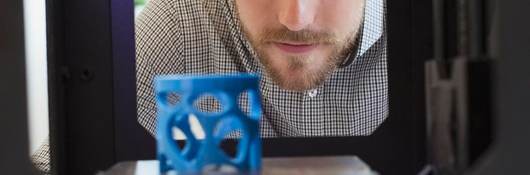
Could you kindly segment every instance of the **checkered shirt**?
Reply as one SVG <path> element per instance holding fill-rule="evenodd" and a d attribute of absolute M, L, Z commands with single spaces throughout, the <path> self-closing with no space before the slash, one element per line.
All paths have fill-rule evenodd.
<path fill-rule="evenodd" d="M 138 120 L 152 135 L 156 129 L 156 106 L 154 97 L 153 80 L 155 75 L 176 74 L 221 74 L 240 72 L 249 72 L 261 75 L 260 89 L 263 109 L 260 131 L 263 137 L 284 137 L 299 136 L 303 137 L 324 136 L 347 136 L 370 135 L 384 120 L 388 114 L 388 93 L 387 89 L 386 44 L 384 17 L 385 13 L 384 0 L 366 0 L 363 23 L 356 48 L 338 69 L 329 76 L 322 85 L 306 92 L 297 92 L 280 89 L 265 73 L 253 49 L 242 31 L 233 0 L 150 0 L 137 19 L 136 25 L 137 96 Z M 209 108 L 217 106 L 214 102 L 200 107 Z"/>

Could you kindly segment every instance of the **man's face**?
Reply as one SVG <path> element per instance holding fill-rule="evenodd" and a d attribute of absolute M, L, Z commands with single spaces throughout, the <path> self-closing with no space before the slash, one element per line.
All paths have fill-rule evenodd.
<path fill-rule="evenodd" d="M 351 51 L 361 23 L 364 5 L 364 0 L 235 0 L 244 32 L 257 53 L 269 76 L 283 89 L 301 91 L 314 88 L 322 83 L 326 78 L 346 56 Z"/>

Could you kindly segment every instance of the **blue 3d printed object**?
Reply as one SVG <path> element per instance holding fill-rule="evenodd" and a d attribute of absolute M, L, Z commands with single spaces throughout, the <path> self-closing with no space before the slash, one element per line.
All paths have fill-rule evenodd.
<path fill-rule="evenodd" d="M 171 170 L 181 173 L 188 174 L 201 173 L 206 166 L 215 166 L 228 165 L 241 172 L 259 172 L 261 165 L 261 145 L 259 135 L 259 121 L 261 113 L 261 102 L 259 90 L 259 77 L 252 74 L 232 74 L 228 75 L 185 76 L 181 75 L 159 76 L 155 77 L 155 91 L 158 110 L 157 145 L 157 157 L 160 162 L 160 172 L 163 174 Z M 235 131 L 241 135 L 235 157 L 230 157 L 220 148 L 220 144 L 226 135 Z M 195 102 L 205 95 L 215 97 L 219 101 L 221 108 L 218 112 L 205 112 L 197 108 Z M 195 116 L 204 130 L 204 139 L 200 140 L 194 137 L 189 120 L 189 116 Z M 173 128 L 178 128 L 187 138 L 185 146 L 181 149 L 173 137 Z M 248 95 L 249 113 L 245 114 L 238 104 L 238 100 L 245 91 Z M 173 103 L 168 98 L 172 94 L 180 95 L 177 105 Z"/>

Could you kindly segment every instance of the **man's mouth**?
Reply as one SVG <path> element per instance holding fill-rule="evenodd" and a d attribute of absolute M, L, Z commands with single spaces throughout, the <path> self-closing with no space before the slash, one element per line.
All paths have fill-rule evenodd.
<path fill-rule="evenodd" d="M 283 51 L 288 53 L 297 54 L 301 54 L 309 52 L 315 49 L 318 45 L 317 43 L 297 43 L 279 42 L 274 42 L 273 44 L 278 48 Z"/>

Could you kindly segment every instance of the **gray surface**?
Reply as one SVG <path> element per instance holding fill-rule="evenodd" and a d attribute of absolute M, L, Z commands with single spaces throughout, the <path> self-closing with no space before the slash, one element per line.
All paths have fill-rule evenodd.
<path fill-rule="evenodd" d="M 324 174 L 328 175 L 339 174 L 371 175 L 374 174 L 367 165 L 358 158 L 353 156 L 345 157 L 316 157 L 294 158 L 268 158 L 264 159 L 263 164 L 263 174 L 305 174 L 303 175 L 312 174 Z"/>
<path fill-rule="evenodd" d="M 376 175 L 365 163 L 355 156 L 342 156 L 338 157 L 308 157 L 286 158 L 263 158 L 263 168 L 261 174 L 265 175 L 272 174 L 290 174 L 288 175 L 297 174 L 302 174 L 306 175 L 309 174 L 344 175 L 348 174 L 363 175 Z M 141 175 L 146 174 L 158 174 L 158 161 L 131 161 L 129 162 L 122 162 L 117 164 L 106 172 L 99 174 L 102 175 L 112 175 L 135 174 Z M 140 171 L 144 173 L 137 173 L 136 170 Z"/>

